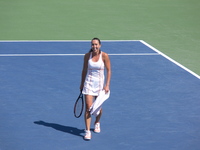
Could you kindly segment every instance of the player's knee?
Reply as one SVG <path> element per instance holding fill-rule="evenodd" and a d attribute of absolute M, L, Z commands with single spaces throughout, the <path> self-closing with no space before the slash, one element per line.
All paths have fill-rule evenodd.
<path fill-rule="evenodd" d="M 86 108 L 85 112 L 88 113 L 90 113 L 90 108 Z"/>

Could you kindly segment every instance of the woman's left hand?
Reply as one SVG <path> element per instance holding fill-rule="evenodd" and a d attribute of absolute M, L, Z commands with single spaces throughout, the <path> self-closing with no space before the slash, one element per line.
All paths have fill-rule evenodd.
<path fill-rule="evenodd" d="M 109 90 L 109 86 L 106 86 L 104 87 L 105 93 L 108 93 L 110 89 Z"/>

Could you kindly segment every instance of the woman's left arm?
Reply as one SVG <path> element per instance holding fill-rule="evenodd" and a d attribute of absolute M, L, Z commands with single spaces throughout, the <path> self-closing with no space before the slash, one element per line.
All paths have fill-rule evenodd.
<path fill-rule="evenodd" d="M 106 93 L 110 90 L 110 86 L 111 74 L 111 64 L 110 59 L 107 53 L 103 53 L 104 64 L 105 64 L 107 74 L 106 75 L 106 80 L 104 89 L 106 92 Z"/>

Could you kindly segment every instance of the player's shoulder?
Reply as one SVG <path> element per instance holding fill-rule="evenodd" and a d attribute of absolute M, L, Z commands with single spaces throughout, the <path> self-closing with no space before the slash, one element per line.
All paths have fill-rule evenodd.
<path fill-rule="evenodd" d="M 90 52 L 89 52 L 85 54 L 84 57 L 85 60 L 88 60 L 90 56 Z"/>
<path fill-rule="evenodd" d="M 90 52 L 87 53 L 83 56 L 88 57 L 90 56 Z"/>
<path fill-rule="evenodd" d="M 102 51 L 102 56 L 104 57 L 108 57 L 108 54 L 107 53 Z"/>
<path fill-rule="evenodd" d="M 106 52 L 102 52 L 102 59 L 105 61 L 109 60 L 109 56 Z"/>

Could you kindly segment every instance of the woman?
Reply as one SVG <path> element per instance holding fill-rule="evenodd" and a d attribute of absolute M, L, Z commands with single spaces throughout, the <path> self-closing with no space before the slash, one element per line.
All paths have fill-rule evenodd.
<path fill-rule="evenodd" d="M 90 111 L 89 110 L 93 102 L 93 99 L 96 99 L 98 95 L 101 90 L 105 90 L 106 94 L 110 89 L 111 70 L 111 66 L 109 57 L 107 53 L 103 52 L 100 50 L 101 46 L 101 40 L 97 38 L 93 38 L 91 41 L 91 50 L 87 53 L 86 53 L 84 57 L 84 61 L 82 73 L 82 77 L 81 82 L 80 89 L 85 96 L 85 102 L 86 106 L 85 115 L 84 120 L 85 118 L 85 125 L 86 127 L 84 139 L 89 140 L 91 139 L 91 133 L 90 129 L 91 119 Z M 94 132 L 100 133 L 100 120 L 102 113 L 102 109 L 101 109 L 99 114 L 96 118 L 95 123 L 95 127 Z M 104 84 L 104 66 L 106 69 L 106 81 Z"/>

